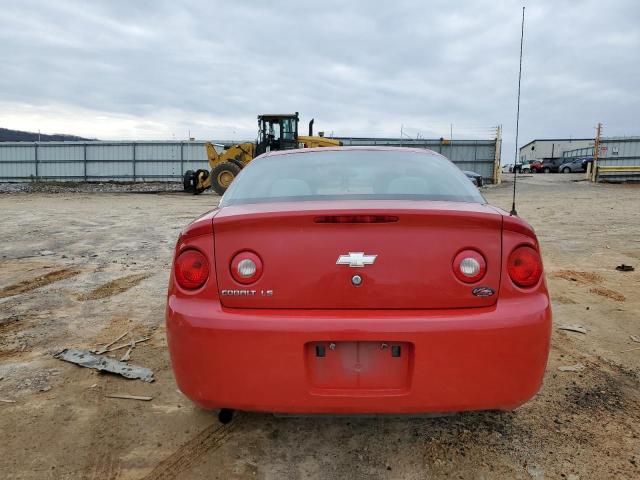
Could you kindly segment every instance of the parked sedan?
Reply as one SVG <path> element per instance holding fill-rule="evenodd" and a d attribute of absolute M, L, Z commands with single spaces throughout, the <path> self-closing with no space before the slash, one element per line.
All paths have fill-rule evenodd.
<path fill-rule="evenodd" d="M 523 161 L 517 165 L 518 171 L 519 173 L 528 174 L 526 173 L 531 173 L 531 161 Z"/>
<path fill-rule="evenodd" d="M 538 160 L 535 160 L 530 163 L 530 168 L 532 173 L 541 173 L 543 170 L 543 166 L 542 162 Z"/>
<path fill-rule="evenodd" d="M 352 147 L 294 150 L 266 153 L 253 160 L 237 177 L 216 208 L 188 225 L 179 235 L 169 283 L 166 313 L 167 339 L 173 370 L 180 390 L 202 408 L 220 409 L 220 421 L 230 421 L 233 410 L 300 413 L 417 413 L 515 409 L 536 394 L 541 384 L 549 352 L 551 313 L 538 241 L 532 228 L 522 219 L 489 205 L 462 172 L 445 157 L 425 149 Z"/>
<path fill-rule="evenodd" d="M 575 158 L 560 165 L 558 169 L 560 173 L 566 173 L 585 172 L 584 164 L 585 165 L 583 158 Z"/>
<path fill-rule="evenodd" d="M 463 172 L 471 181 L 476 187 L 482 187 L 483 185 L 483 179 L 482 175 L 472 171 L 464 170 Z"/>
<path fill-rule="evenodd" d="M 541 168 L 544 173 L 555 173 L 559 172 L 559 166 L 563 163 L 563 159 L 558 157 L 548 158 L 543 159 Z"/>

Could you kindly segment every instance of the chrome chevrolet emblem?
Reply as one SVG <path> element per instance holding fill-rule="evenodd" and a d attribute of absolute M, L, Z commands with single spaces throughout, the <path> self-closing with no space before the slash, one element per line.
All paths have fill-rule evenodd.
<path fill-rule="evenodd" d="M 370 265 L 374 263 L 378 255 L 365 255 L 364 252 L 349 252 L 349 255 L 340 255 L 337 260 L 336 264 L 341 265 L 347 265 L 353 268 L 362 268 L 366 265 Z"/>

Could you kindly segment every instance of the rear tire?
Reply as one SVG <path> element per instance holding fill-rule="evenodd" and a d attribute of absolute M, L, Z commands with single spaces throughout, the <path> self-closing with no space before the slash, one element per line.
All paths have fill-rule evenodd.
<path fill-rule="evenodd" d="M 551 169 L 549 167 L 545 167 L 544 169 L 544 173 L 551 173 Z"/>
<path fill-rule="evenodd" d="M 234 158 L 228 161 L 238 166 L 241 170 L 245 166 L 241 161 Z"/>
<path fill-rule="evenodd" d="M 207 188 L 198 188 L 198 184 L 205 181 L 209 176 L 209 172 L 208 171 L 203 169 L 200 169 L 195 172 L 194 187 L 193 192 L 196 196 L 197 195 L 203 192 Z"/>
<path fill-rule="evenodd" d="M 241 168 L 237 165 L 228 161 L 218 163 L 211 171 L 212 179 L 212 187 L 217 194 L 222 195 L 226 192 L 227 189 L 235 178 L 240 172 Z"/>
<path fill-rule="evenodd" d="M 562 171 L 563 173 L 568 174 L 566 173 L 571 173 L 571 169 L 569 167 L 565 167 Z"/>
<path fill-rule="evenodd" d="M 189 193 L 193 193 L 195 190 L 195 180 L 196 176 L 194 171 L 192 170 L 188 170 L 184 173 L 183 178 L 183 187 L 185 192 Z"/>

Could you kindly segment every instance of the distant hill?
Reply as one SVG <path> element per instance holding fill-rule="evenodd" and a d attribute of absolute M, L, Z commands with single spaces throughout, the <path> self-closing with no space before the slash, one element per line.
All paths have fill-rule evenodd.
<path fill-rule="evenodd" d="M 50 135 L 37 133 L 0 128 L 0 142 L 21 141 L 25 141 L 29 142 L 36 141 L 46 142 L 53 141 L 74 141 L 95 140 L 72 135 L 60 134 L 54 134 Z"/>

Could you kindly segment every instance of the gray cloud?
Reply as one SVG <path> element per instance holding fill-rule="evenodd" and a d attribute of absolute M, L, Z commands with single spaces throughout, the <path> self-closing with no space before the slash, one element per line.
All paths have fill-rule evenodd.
<path fill-rule="evenodd" d="M 399 135 L 401 125 L 412 136 L 438 137 L 448 135 L 449 125 L 454 124 L 454 137 L 488 136 L 491 127 L 502 123 L 505 139 L 503 158 L 512 159 L 521 3 L 486 1 L 307 2 L 113 1 L 108 2 L 8 0 L 0 7 L 0 125 L 10 128 L 39 129 L 106 138 L 185 138 L 189 129 L 198 138 L 253 137 L 256 114 L 271 111 L 300 111 L 305 120 L 315 117 L 319 128 L 337 135 Z M 640 4 L 632 0 L 594 1 L 546 0 L 527 5 L 521 127 L 521 144 L 535 137 L 593 136 L 593 126 L 601 120 L 608 135 L 640 134 L 640 126 L 635 121 L 640 105 L 638 89 L 640 32 L 637 28 Z"/>

